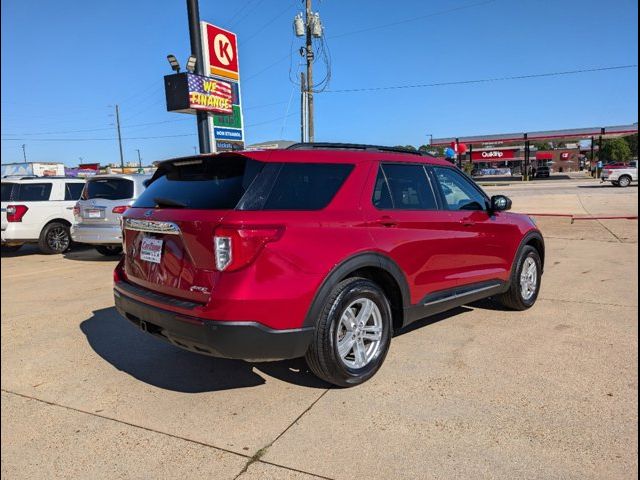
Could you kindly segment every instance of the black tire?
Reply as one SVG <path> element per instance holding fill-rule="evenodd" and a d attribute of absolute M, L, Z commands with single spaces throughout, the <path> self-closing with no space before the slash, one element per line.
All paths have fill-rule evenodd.
<path fill-rule="evenodd" d="M 122 247 L 117 245 L 101 245 L 95 247 L 95 248 L 99 254 L 100 252 L 100 254 L 108 257 L 122 255 Z"/>
<path fill-rule="evenodd" d="M 381 288 L 373 282 L 363 278 L 355 277 L 346 279 L 335 286 L 325 301 L 317 322 L 313 340 L 305 357 L 309 367 L 317 377 L 337 386 L 346 387 L 358 385 L 370 379 L 378 370 L 384 361 L 389 348 L 392 332 L 392 316 L 390 304 Z M 376 352 L 369 362 L 361 368 L 355 369 L 348 367 L 339 356 L 337 348 L 339 320 L 351 303 L 360 299 L 369 299 L 378 307 L 382 323 L 382 329 L 380 343 Z"/>
<path fill-rule="evenodd" d="M 71 239 L 69 226 L 64 223 L 55 221 L 46 225 L 41 232 L 38 243 L 40 251 L 45 254 L 60 254 L 65 252 L 71 247 Z"/>
<path fill-rule="evenodd" d="M 2 245 L 1 248 L 2 253 L 14 253 L 18 251 L 22 248 L 23 244 L 19 244 L 15 245 Z"/>
<path fill-rule="evenodd" d="M 494 298 L 507 308 L 519 311 L 526 310 L 534 305 L 540 290 L 541 281 L 542 265 L 541 259 L 539 253 L 534 247 L 528 245 L 523 247 L 519 253 L 511 275 L 509 290 L 505 293 Z M 523 267 L 528 257 L 534 260 L 536 267 L 536 290 L 530 298 L 524 298 L 522 292 L 520 279 Z"/>
<path fill-rule="evenodd" d="M 623 175 L 619 177 L 618 182 L 617 182 L 620 187 L 624 188 L 629 186 L 631 182 L 631 177 L 627 175 Z"/>

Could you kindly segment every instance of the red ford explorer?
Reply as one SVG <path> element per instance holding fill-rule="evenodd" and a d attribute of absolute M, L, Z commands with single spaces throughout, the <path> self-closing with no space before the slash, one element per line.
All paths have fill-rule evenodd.
<path fill-rule="evenodd" d="M 524 310 L 536 303 L 544 261 L 544 239 L 529 216 L 506 212 L 512 203 L 501 194 L 490 198 L 466 175 L 445 161 L 407 151 L 383 147 L 342 144 L 297 144 L 285 150 L 247 151 L 181 158 L 162 162 L 144 192 L 123 217 L 125 255 L 114 272 L 115 305 L 120 313 L 142 330 L 191 351 L 214 356 L 258 361 L 305 357 L 311 370 L 321 378 L 338 386 L 353 386 L 373 377 L 385 359 L 393 332 L 418 319 L 490 296 L 512 309 Z"/>

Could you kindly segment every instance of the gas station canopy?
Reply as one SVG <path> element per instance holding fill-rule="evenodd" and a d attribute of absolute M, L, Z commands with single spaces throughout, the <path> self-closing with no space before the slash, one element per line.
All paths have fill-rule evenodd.
<path fill-rule="evenodd" d="M 516 142 L 529 141 L 539 141 L 564 139 L 568 140 L 573 139 L 584 139 L 594 137 L 599 137 L 608 138 L 631 135 L 638 132 L 638 122 L 630 125 L 571 129 L 529 132 L 510 133 L 478 136 L 440 138 L 434 138 L 431 143 L 432 146 L 448 146 L 456 142 L 463 143 L 469 146 L 474 145 L 492 145 Z"/>

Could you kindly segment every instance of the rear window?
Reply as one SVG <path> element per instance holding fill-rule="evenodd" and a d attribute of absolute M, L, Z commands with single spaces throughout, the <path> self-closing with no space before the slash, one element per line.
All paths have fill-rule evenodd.
<path fill-rule="evenodd" d="M 20 184 L 2 184 L 2 201 L 20 201 L 24 202 L 33 201 L 49 201 L 52 188 L 52 183 L 22 183 Z M 5 185 L 11 185 L 6 187 Z"/>
<path fill-rule="evenodd" d="M 239 156 L 232 157 L 220 157 L 210 160 L 186 160 L 163 166 L 167 171 L 151 183 L 134 204 L 133 207 L 150 208 L 162 207 L 169 208 L 258 210 L 315 210 L 323 208 L 331 201 L 353 168 L 353 165 L 345 164 L 273 163 L 264 163 Z"/>
<path fill-rule="evenodd" d="M 201 160 L 185 160 L 162 166 L 167 172 L 153 181 L 134 203 L 133 207 L 151 208 L 155 207 L 201 209 L 233 209 L 245 192 L 258 172 L 262 169 L 263 163 L 241 157 L 219 157 L 209 161 Z"/>
<path fill-rule="evenodd" d="M 86 182 L 81 198 L 85 200 L 92 199 L 97 199 L 118 200 L 129 199 L 133 197 L 134 189 L 134 184 L 132 180 L 121 178 L 99 178 L 89 180 Z"/>
<path fill-rule="evenodd" d="M 1 200 L 2 202 L 6 202 L 11 201 L 11 196 L 12 190 L 15 184 L 13 183 L 2 183 L 1 186 Z"/>

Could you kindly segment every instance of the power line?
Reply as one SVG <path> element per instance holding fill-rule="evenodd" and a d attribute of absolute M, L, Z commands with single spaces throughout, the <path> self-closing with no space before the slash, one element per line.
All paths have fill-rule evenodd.
<path fill-rule="evenodd" d="M 402 85 L 379 87 L 358 88 L 344 89 L 325 90 L 326 93 L 347 93 L 371 91 L 376 91 L 432 87 L 461 85 L 496 82 L 503 81 L 527 79 L 547 77 L 563 76 L 576 74 L 605 71 L 628 69 L 637 68 L 638 64 L 626 65 L 575 70 L 524 75 L 498 77 L 482 79 L 466 80 L 424 84 Z"/>
<path fill-rule="evenodd" d="M 291 4 L 281 11 L 275 16 L 261 27 L 255 30 L 253 30 L 251 35 L 247 38 L 243 39 L 243 41 L 239 43 L 239 46 L 243 46 L 245 45 L 259 34 L 266 28 L 286 13 L 295 5 Z"/>
<path fill-rule="evenodd" d="M 413 17 L 397 21 L 352 31 L 341 33 L 327 37 L 332 39 L 371 31 L 412 22 L 428 18 L 455 12 L 485 5 L 495 2 L 497 0 L 485 0 L 485 1 L 474 3 L 475 4 L 464 5 L 427 14 Z"/>

